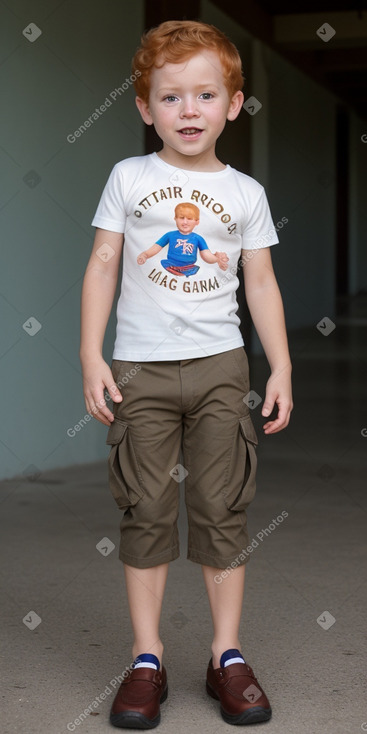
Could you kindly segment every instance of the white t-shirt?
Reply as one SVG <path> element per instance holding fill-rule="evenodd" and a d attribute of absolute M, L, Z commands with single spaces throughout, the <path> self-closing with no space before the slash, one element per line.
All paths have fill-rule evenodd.
<path fill-rule="evenodd" d="M 239 328 L 238 305 L 236 298 L 238 263 L 242 249 L 256 250 L 279 242 L 274 226 L 264 188 L 259 182 L 227 165 L 225 169 L 215 172 L 201 172 L 179 169 L 163 161 L 156 153 L 121 160 L 113 167 L 99 202 L 92 226 L 124 234 L 121 293 L 117 304 L 117 329 L 112 359 L 135 361 L 179 360 L 208 356 L 245 345 Z M 221 270 L 217 262 L 211 263 L 204 260 L 210 253 L 225 252 L 229 259 L 227 270 Z M 143 264 L 137 264 L 138 255 L 157 243 L 161 248 Z M 177 212 L 184 222 L 175 222 L 175 207 L 179 204 L 189 205 Z"/>

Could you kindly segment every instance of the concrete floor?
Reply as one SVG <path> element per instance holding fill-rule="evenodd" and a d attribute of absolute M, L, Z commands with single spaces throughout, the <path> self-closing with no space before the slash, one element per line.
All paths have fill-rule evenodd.
<path fill-rule="evenodd" d="M 264 730 L 269 734 L 346 734 L 367 731 L 367 703 L 365 669 L 366 589 L 364 572 L 366 553 L 366 471 L 367 429 L 366 400 L 367 303 L 365 298 L 341 306 L 334 331 L 325 337 L 315 326 L 290 335 L 295 407 L 289 428 L 271 437 L 262 435 L 261 405 L 252 412 L 260 440 L 257 495 L 249 511 L 250 538 L 255 538 L 284 510 L 289 516 L 259 543 L 248 566 L 240 639 L 245 656 L 267 693 L 274 712 L 269 723 L 246 727 L 247 732 Z M 86 734 L 115 731 L 108 721 L 117 676 L 130 664 L 132 637 L 121 564 L 117 556 L 120 515 L 107 486 L 106 463 L 102 462 L 46 473 L 33 482 L 17 479 L 1 482 L 1 538 L 3 545 L 1 625 L 2 637 L 2 733 L 55 734 L 74 730 Z M 234 729 L 220 718 L 219 704 L 205 693 L 205 677 L 211 642 L 211 618 L 200 566 L 186 560 L 186 513 L 181 487 L 180 535 L 181 557 L 170 565 L 161 625 L 169 687 L 168 700 L 161 706 L 160 734 L 209 733 L 230 732 Z M 269 369 L 263 357 L 250 359 L 252 386 L 262 397 Z M 117 547 L 105 558 L 96 548 L 96 544 L 106 536 Z M 98 704 L 82 723 L 71 725 L 93 701 Z M 105 691 L 105 700 L 95 701 Z"/>

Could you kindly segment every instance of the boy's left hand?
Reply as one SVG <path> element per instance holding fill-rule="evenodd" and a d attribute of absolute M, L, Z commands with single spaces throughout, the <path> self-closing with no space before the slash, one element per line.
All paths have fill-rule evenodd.
<path fill-rule="evenodd" d="M 225 252 L 216 252 L 215 255 L 217 258 L 217 262 L 221 270 L 227 270 L 229 258 Z"/>
<path fill-rule="evenodd" d="M 265 434 L 270 434 L 275 433 L 283 429 L 288 425 L 290 418 L 290 414 L 293 408 L 291 377 L 290 370 L 286 368 L 271 374 L 267 382 L 265 399 L 261 414 L 265 417 L 270 415 L 276 403 L 278 410 L 278 414 L 275 420 L 268 421 L 263 427 Z"/>

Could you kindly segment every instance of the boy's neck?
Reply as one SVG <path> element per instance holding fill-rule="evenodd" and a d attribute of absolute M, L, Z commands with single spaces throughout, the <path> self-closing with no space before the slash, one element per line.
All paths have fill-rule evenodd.
<path fill-rule="evenodd" d="M 203 152 L 197 155 L 184 155 L 172 149 L 167 150 L 164 146 L 161 150 L 156 152 L 157 156 L 165 162 L 173 166 L 187 170 L 202 172 L 212 172 L 224 170 L 226 167 L 216 156 L 214 151 L 209 151 Z"/>

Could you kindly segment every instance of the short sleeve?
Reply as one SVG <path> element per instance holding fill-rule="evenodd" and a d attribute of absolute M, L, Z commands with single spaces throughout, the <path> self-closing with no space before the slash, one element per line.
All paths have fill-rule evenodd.
<path fill-rule="evenodd" d="M 245 228 L 242 233 L 241 249 L 257 249 L 266 247 L 275 244 L 279 242 L 271 214 L 270 209 L 264 188 L 262 187 L 260 195 L 254 205 Z"/>
<path fill-rule="evenodd" d="M 205 249 L 209 249 L 207 244 L 205 240 L 202 236 L 198 235 L 197 236 L 197 245 L 199 250 L 201 251 Z"/>
<path fill-rule="evenodd" d="M 90 225 L 100 228 L 121 233 L 125 232 L 126 216 L 126 212 L 124 204 L 123 177 L 119 166 L 116 164 L 112 170 L 103 191 L 94 217 Z"/>
<path fill-rule="evenodd" d="M 154 242 L 157 244 L 162 247 L 163 247 L 168 244 L 169 244 L 169 237 L 170 233 L 166 233 Z"/>

